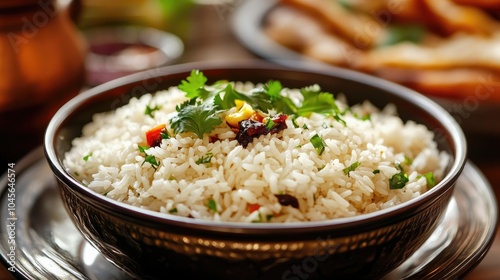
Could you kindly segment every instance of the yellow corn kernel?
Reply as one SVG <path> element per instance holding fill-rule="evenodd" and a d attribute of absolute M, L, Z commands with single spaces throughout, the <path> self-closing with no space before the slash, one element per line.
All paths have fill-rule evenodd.
<path fill-rule="evenodd" d="M 255 111 L 253 109 L 249 104 L 244 101 L 240 100 L 235 100 L 235 103 L 237 111 L 226 116 L 225 120 L 229 125 L 234 127 L 238 126 L 239 122 L 243 120 L 248 119 L 253 115 Z"/>

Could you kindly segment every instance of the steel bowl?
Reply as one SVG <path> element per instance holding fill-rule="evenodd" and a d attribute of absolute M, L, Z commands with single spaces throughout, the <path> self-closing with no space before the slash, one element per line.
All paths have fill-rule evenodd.
<path fill-rule="evenodd" d="M 185 64 L 150 70 L 114 80 L 86 91 L 65 104 L 55 115 L 47 128 L 44 145 L 46 157 L 55 176 L 66 208 L 75 224 L 85 238 L 113 263 L 135 278 L 147 279 L 376 279 L 391 271 L 411 256 L 426 240 L 438 225 L 452 195 L 456 181 L 466 163 L 466 140 L 458 124 L 444 109 L 426 97 L 399 85 L 366 75 L 347 70 L 295 62 L 280 66 L 260 61 L 248 61 L 239 63 L 208 62 L 201 64 Z M 352 105 L 368 99 L 379 108 L 393 102 L 398 108 L 402 119 L 423 123 L 434 132 L 439 149 L 448 152 L 451 158 L 444 179 L 423 195 L 391 208 L 353 217 L 314 222 L 294 223 L 259 223 L 213 222 L 175 216 L 142 209 L 110 199 L 89 189 L 67 172 L 63 162 L 64 155 L 71 147 L 71 140 L 81 135 L 82 126 L 90 121 L 94 113 L 113 110 L 127 103 L 130 98 L 179 85 L 192 69 L 200 69 L 211 82 L 219 80 L 266 82 L 271 79 L 281 81 L 284 86 L 297 88 L 317 83 L 325 90 L 334 93 L 343 92 Z"/>

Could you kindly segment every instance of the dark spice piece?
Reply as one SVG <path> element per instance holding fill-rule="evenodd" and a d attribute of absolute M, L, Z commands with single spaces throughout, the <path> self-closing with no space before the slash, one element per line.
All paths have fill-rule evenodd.
<path fill-rule="evenodd" d="M 236 136 L 236 140 L 245 148 L 253 141 L 253 139 L 269 133 L 273 134 L 278 132 L 287 128 L 286 120 L 288 116 L 283 114 L 278 114 L 270 119 L 274 122 L 274 126 L 272 128 L 268 129 L 264 123 L 251 119 L 243 120 L 239 122 L 239 130 Z"/>
<path fill-rule="evenodd" d="M 239 122 L 239 130 L 236 136 L 236 140 L 245 148 L 249 145 L 248 144 L 252 142 L 254 138 L 258 138 L 259 136 L 264 135 L 268 133 L 268 131 L 263 123 L 250 119 L 246 120 L 243 120 Z"/>
<path fill-rule="evenodd" d="M 284 206 L 291 206 L 294 208 L 299 209 L 299 203 L 296 197 L 286 194 L 275 194 L 275 197 L 277 197 L 279 203 Z"/>

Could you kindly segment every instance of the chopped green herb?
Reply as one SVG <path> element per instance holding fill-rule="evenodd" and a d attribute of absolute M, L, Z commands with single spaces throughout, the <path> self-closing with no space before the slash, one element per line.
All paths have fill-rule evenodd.
<path fill-rule="evenodd" d="M 316 134 L 312 137 L 311 137 L 310 141 L 313 146 L 316 150 L 319 155 L 320 155 L 324 152 L 325 148 L 325 144 L 323 139 L 317 134 Z"/>
<path fill-rule="evenodd" d="M 76 176 L 80 176 L 81 175 L 77 172 L 74 172 L 75 177 Z"/>
<path fill-rule="evenodd" d="M 380 170 L 379 169 L 375 169 L 374 171 L 373 169 L 373 174 L 379 174 L 380 172 Z"/>
<path fill-rule="evenodd" d="M 325 123 L 323 123 L 322 126 L 324 129 L 328 128 L 328 125 Z"/>
<path fill-rule="evenodd" d="M 409 158 L 410 157 L 405 156 L 404 161 L 403 163 L 407 165 L 411 165 L 413 163 L 413 159 Z"/>
<path fill-rule="evenodd" d="M 150 116 L 152 119 L 154 116 L 154 112 L 160 110 L 161 108 L 162 107 L 155 105 L 157 106 L 152 107 L 148 105 L 146 105 L 146 110 L 145 108 L 144 114 Z"/>
<path fill-rule="evenodd" d="M 173 213 L 171 214 L 176 213 L 178 212 L 178 209 L 174 207 L 175 208 L 170 209 L 169 212 L 169 213 Z"/>
<path fill-rule="evenodd" d="M 307 125 L 305 123 L 302 128 L 306 130 L 308 130 L 309 129 Z"/>
<path fill-rule="evenodd" d="M 92 156 L 92 152 L 89 153 L 83 157 L 84 162 L 85 161 L 89 161 L 87 160 Z"/>
<path fill-rule="evenodd" d="M 295 128 L 298 128 L 299 126 L 296 120 L 296 119 L 295 115 L 291 120 L 293 125 L 294 125 Z"/>
<path fill-rule="evenodd" d="M 205 155 L 205 156 L 200 157 L 196 162 L 196 164 L 206 164 L 210 163 L 213 156 L 214 155 L 210 152 L 207 152 Z"/>
<path fill-rule="evenodd" d="M 355 113 L 353 114 L 354 116 L 355 117 L 361 120 L 366 121 L 371 120 L 371 116 L 372 115 L 368 114 L 361 116 Z"/>
<path fill-rule="evenodd" d="M 344 174 L 349 176 L 349 174 L 350 172 L 355 170 L 358 166 L 359 168 L 360 162 L 354 162 L 354 163 L 350 165 L 350 166 L 343 169 Z"/>
<path fill-rule="evenodd" d="M 250 221 L 253 223 L 259 223 L 263 222 L 263 219 L 261 214 L 259 211 L 258 215 L 258 219 Z"/>
<path fill-rule="evenodd" d="M 207 204 L 207 207 L 212 211 L 216 213 L 217 211 L 217 205 L 214 199 L 210 199 Z"/>
<path fill-rule="evenodd" d="M 265 124 L 266 129 L 270 130 L 275 126 L 275 122 L 270 118 L 269 117 Z"/>
<path fill-rule="evenodd" d="M 163 129 L 160 133 L 161 138 L 164 139 L 169 139 L 170 137 L 166 129 Z"/>
<path fill-rule="evenodd" d="M 144 160 L 141 165 L 142 165 L 147 162 L 147 163 L 151 164 L 152 167 L 156 170 L 159 165 L 159 164 L 156 158 L 154 157 L 156 156 L 150 155 L 146 155 Z"/>
<path fill-rule="evenodd" d="M 151 147 L 147 146 L 142 146 L 138 145 L 138 148 L 139 152 L 143 153 Z"/>
<path fill-rule="evenodd" d="M 425 36 L 427 31 L 425 27 L 421 25 L 411 24 L 406 24 L 404 25 L 391 25 L 386 28 L 387 31 L 385 40 L 383 40 L 379 46 L 380 47 L 388 46 L 397 44 L 405 41 L 409 42 L 418 43 L 422 41 Z"/>
<path fill-rule="evenodd" d="M 402 189 L 406 184 L 409 180 L 407 174 L 406 174 L 402 171 L 398 173 L 397 173 L 390 178 L 389 181 L 390 189 Z"/>
<path fill-rule="evenodd" d="M 429 172 L 422 175 L 422 177 L 423 175 L 426 179 L 428 187 L 430 188 L 434 187 L 436 182 L 435 183 L 435 178 L 433 174 L 433 172 Z"/>
<path fill-rule="evenodd" d="M 266 220 L 269 222 L 274 216 L 272 214 L 268 214 L 267 216 L 266 214 Z"/>
<path fill-rule="evenodd" d="M 148 146 L 142 146 L 138 145 L 138 151 L 145 154 L 145 158 L 141 165 L 142 166 L 145 162 L 150 163 L 152 167 L 156 170 L 159 165 L 159 164 L 156 158 L 152 155 L 147 155 L 146 152 L 150 147 Z"/>

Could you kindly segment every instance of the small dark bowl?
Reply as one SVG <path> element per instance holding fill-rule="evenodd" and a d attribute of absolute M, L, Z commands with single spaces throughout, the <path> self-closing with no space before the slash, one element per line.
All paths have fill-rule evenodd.
<path fill-rule="evenodd" d="M 261 61 L 227 65 L 219 63 L 189 64 L 166 67 L 124 77 L 91 89 L 75 98 L 62 107 L 54 117 L 47 129 L 45 140 L 46 157 L 57 179 L 64 203 L 73 221 L 88 241 L 112 262 L 135 278 L 208 279 L 376 279 L 394 269 L 420 247 L 438 225 L 452 195 L 455 183 L 466 163 L 466 141 L 461 129 L 446 111 L 427 98 L 406 88 L 369 76 L 342 69 L 323 68 L 317 65 L 291 64 L 287 67 L 271 65 Z M 422 123 L 434 131 L 439 149 L 450 153 L 451 159 L 444 179 L 428 192 L 408 202 L 370 214 L 325 221 L 283 224 L 263 223 L 252 224 L 203 221 L 145 210 L 112 200 L 90 190 L 66 172 L 62 159 L 71 146 L 71 140 L 80 135 L 82 126 L 91 121 L 92 114 L 115 109 L 124 104 L 132 97 L 178 85 L 194 69 L 202 70 L 211 82 L 223 79 L 237 81 L 266 82 L 271 79 L 279 80 L 287 87 L 301 87 L 317 83 L 325 90 L 334 93 L 344 92 L 352 105 L 367 99 L 380 108 L 391 102 L 398 107 L 402 118 Z"/>

